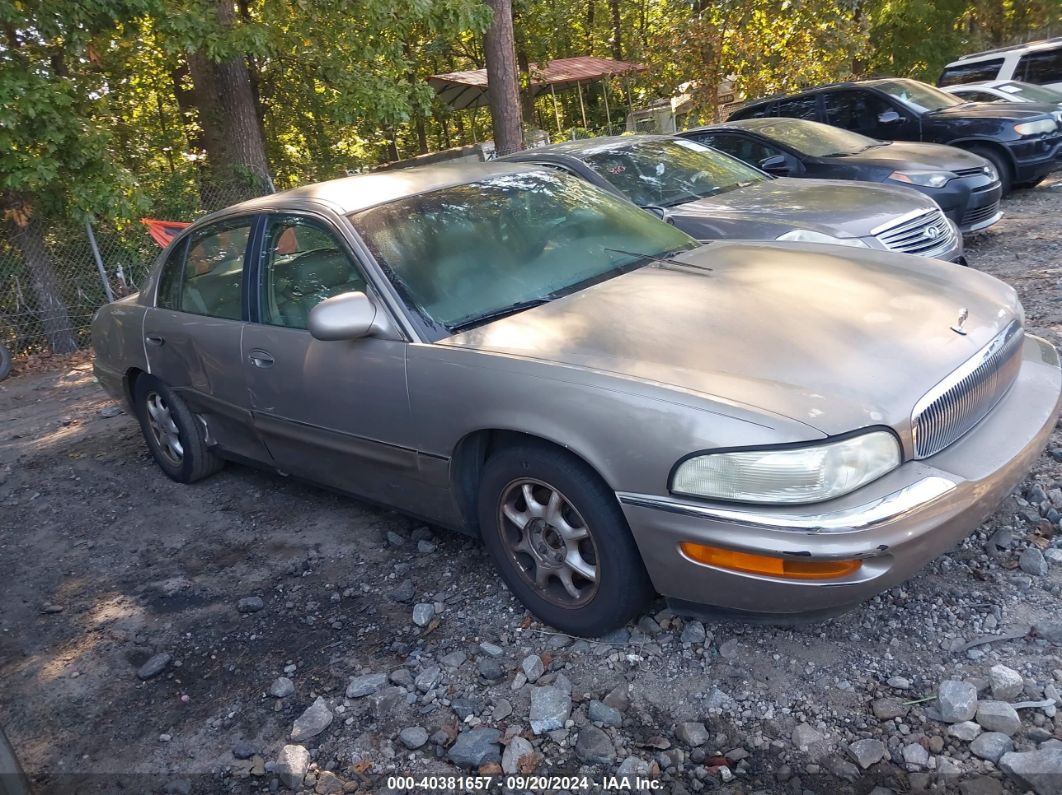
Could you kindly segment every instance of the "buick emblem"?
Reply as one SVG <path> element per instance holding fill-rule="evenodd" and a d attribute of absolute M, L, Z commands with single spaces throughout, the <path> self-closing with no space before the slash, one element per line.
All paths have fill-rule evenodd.
<path fill-rule="evenodd" d="M 964 324 L 968 318 L 969 313 L 967 307 L 962 307 L 959 313 L 958 320 L 956 324 L 950 327 L 952 331 L 956 332 L 957 334 L 964 335 L 967 333 L 964 328 Z"/>

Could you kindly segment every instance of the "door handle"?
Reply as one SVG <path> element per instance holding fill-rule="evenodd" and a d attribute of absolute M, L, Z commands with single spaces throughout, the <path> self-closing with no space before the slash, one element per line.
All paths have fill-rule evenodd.
<path fill-rule="evenodd" d="M 249 353 L 248 360 L 255 366 L 261 368 L 266 368 L 271 367 L 274 363 L 274 358 L 266 351 L 259 349 L 254 349 Z"/>
<path fill-rule="evenodd" d="M 163 337 L 158 335 L 150 334 L 145 337 L 146 342 L 151 345 L 158 347 L 164 345 L 165 341 Z"/>

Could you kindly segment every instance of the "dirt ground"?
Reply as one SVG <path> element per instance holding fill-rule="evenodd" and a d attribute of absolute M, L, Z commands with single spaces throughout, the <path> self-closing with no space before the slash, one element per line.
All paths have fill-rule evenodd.
<path fill-rule="evenodd" d="M 297 717 L 320 695 L 334 716 L 330 726 L 305 744 L 314 759 L 305 786 L 318 791 L 386 792 L 389 773 L 457 773 L 447 752 L 458 729 L 483 726 L 524 733 L 534 743 L 539 772 L 613 774 L 621 762 L 658 779 L 673 793 L 714 789 L 737 792 L 867 792 L 879 785 L 899 792 L 944 786 L 948 764 L 984 787 L 1022 790 L 947 734 L 932 712 L 932 698 L 942 678 L 977 679 L 1000 661 L 1021 673 L 1031 694 L 1062 678 L 1062 649 L 1027 635 L 1034 624 L 1059 618 L 1062 565 L 1034 578 L 1015 568 L 1019 553 L 1032 544 L 1058 547 L 1058 517 L 1029 491 L 1038 485 L 1046 496 L 1062 482 L 1062 464 L 1045 453 L 1021 488 L 969 541 L 906 584 L 835 620 L 792 628 L 708 621 L 703 638 L 663 610 L 600 643 L 574 642 L 531 620 L 498 581 L 478 544 L 389 512 L 273 475 L 233 465 L 198 485 L 181 486 L 166 479 L 150 459 L 135 421 L 106 397 L 86 363 L 0 382 L 0 720 L 40 792 L 242 792 L 276 790 L 280 783 L 271 768 Z M 1028 329 L 1062 345 L 1062 177 L 1005 200 L 1005 219 L 967 243 L 971 265 L 1012 283 L 1026 304 Z M 540 683 L 572 684 L 571 726 L 539 737 L 527 732 L 528 686 L 520 682 L 520 663 L 538 653 L 546 666 Z M 429 670 L 454 651 L 468 657 L 425 687 L 402 685 L 398 702 L 344 696 L 347 680 L 358 673 Z M 588 704 L 626 684 L 621 724 L 606 728 L 611 750 L 592 760 L 572 740 L 588 723 Z M 1062 720 L 1028 709 L 1015 745 L 1026 749 L 1062 732 Z M 880 738 L 887 749 L 884 760 L 854 775 L 845 747 L 856 738 Z M 711 739 L 690 751 L 676 726 L 685 721 L 705 722 Z M 792 739 L 794 728 L 805 723 L 819 733 L 825 750 L 805 749 Z M 142 681 L 137 668 L 158 652 L 172 655 L 163 673 Z M 401 743 L 397 732 L 417 725 L 434 737 L 416 751 Z M 881 719 L 870 704 L 885 695 L 905 702 L 900 716 Z M 411 620 L 412 603 L 436 603 L 438 618 L 422 628 Z M 281 699 L 267 694 L 276 677 L 290 677 L 296 692 Z M 986 538 L 1009 528 L 1010 543 L 986 551 Z M 922 763 L 902 750 L 913 743 L 927 748 L 930 762 Z M 260 596 L 263 609 L 241 613 L 239 599 Z M 969 640 L 1009 635 L 1018 638 L 964 649 Z M 487 659 L 499 661 L 503 676 L 492 680 Z M 479 644 L 497 644 L 497 658 Z M 1062 448 L 1058 431 L 1049 448 Z"/>

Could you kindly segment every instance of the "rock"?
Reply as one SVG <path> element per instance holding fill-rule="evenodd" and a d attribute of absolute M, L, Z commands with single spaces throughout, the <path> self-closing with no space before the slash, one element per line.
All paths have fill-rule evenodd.
<path fill-rule="evenodd" d="M 965 721 L 949 726 L 947 731 L 948 735 L 962 741 L 969 742 L 975 739 L 982 731 L 982 727 L 974 721 Z"/>
<path fill-rule="evenodd" d="M 422 747 L 427 743 L 429 735 L 425 728 L 417 726 L 403 729 L 399 734 L 399 739 L 405 747 L 411 750 L 415 750 Z"/>
<path fill-rule="evenodd" d="M 239 740 L 233 744 L 231 751 L 235 759 L 246 760 L 251 759 L 254 755 L 258 753 L 258 747 L 254 744 L 245 740 Z"/>
<path fill-rule="evenodd" d="M 404 580 L 389 593 L 389 597 L 394 601 L 401 603 L 408 603 L 412 601 L 415 595 L 415 590 L 412 581 L 408 580 Z"/>
<path fill-rule="evenodd" d="M 678 725 L 675 730 L 675 736 L 682 742 L 691 748 L 695 748 L 703 745 L 707 743 L 709 739 L 709 732 L 703 722 L 683 722 Z"/>
<path fill-rule="evenodd" d="M 489 657 L 485 657 L 478 660 L 477 667 L 480 676 L 484 679 L 491 682 L 504 678 L 505 674 L 505 670 L 502 664 L 496 659 Z"/>
<path fill-rule="evenodd" d="M 511 776 L 519 773 L 528 774 L 536 761 L 534 748 L 528 740 L 518 734 L 511 738 L 503 753 L 501 763 L 503 772 Z"/>
<path fill-rule="evenodd" d="M 703 644 L 706 640 L 706 631 L 702 622 L 698 621 L 687 621 L 680 636 L 680 643 L 699 644 Z"/>
<path fill-rule="evenodd" d="M 1053 644 L 1062 645 L 1062 621 L 1051 621 L 1035 624 L 1033 630 L 1035 635 Z"/>
<path fill-rule="evenodd" d="M 1056 548 L 1049 548 L 1043 552 L 1045 559 L 1053 566 L 1062 566 L 1062 549 Z"/>
<path fill-rule="evenodd" d="M 1019 568 L 1028 574 L 1041 577 L 1048 574 L 1049 566 L 1042 552 L 1035 547 L 1029 547 L 1019 556 Z"/>
<path fill-rule="evenodd" d="M 615 761 L 615 749 L 609 736 L 601 729 L 591 724 L 580 729 L 575 748 L 576 756 L 581 760 L 588 763 L 607 764 Z"/>
<path fill-rule="evenodd" d="M 388 675 L 383 673 L 372 673 L 363 675 L 352 677 L 346 689 L 345 694 L 347 698 L 358 698 L 370 695 L 386 685 L 388 681 Z"/>
<path fill-rule="evenodd" d="M 343 781 L 331 771 L 325 770 L 318 773 L 317 781 L 313 791 L 318 795 L 342 795 L 345 791 L 345 787 Z"/>
<path fill-rule="evenodd" d="M 732 638 L 719 645 L 719 655 L 725 660 L 734 660 L 740 655 L 741 651 L 740 643 L 737 638 Z"/>
<path fill-rule="evenodd" d="M 975 686 L 967 682 L 956 680 L 944 680 L 939 686 L 938 690 L 937 705 L 943 722 L 950 723 L 956 723 L 973 719 L 977 709 L 977 690 Z"/>
<path fill-rule="evenodd" d="M 505 699 L 500 699 L 495 703 L 492 715 L 494 720 L 501 720 L 511 715 L 513 711 L 512 703 Z"/>
<path fill-rule="evenodd" d="M 273 697 L 281 699 L 292 695 L 295 691 L 294 684 L 290 678 L 281 676 L 274 680 L 269 689 L 269 694 Z"/>
<path fill-rule="evenodd" d="M 838 778 L 851 782 L 856 782 L 860 777 L 860 769 L 846 759 L 840 756 L 834 756 L 826 760 L 825 764 L 832 774 Z"/>
<path fill-rule="evenodd" d="M 160 674 L 168 666 L 173 657 L 168 653 L 159 653 L 150 658 L 138 669 L 137 674 L 138 678 L 142 680 L 148 680 Z"/>
<path fill-rule="evenodd" d="M 480 651 L 490 657 L 500 657 L 504 652 L 502 647 L 489 642 L 482 642 L 479 646 Z"/>
<path fill-rule="evenodd" d="M 562 728 L 570 716 L 571 708 L 571 696 L 557 687 L 531 687 L 529 720 L 532 730 L 536 735 Z"/>
<path fill-rule="evenodd" d="M 622 724 L 623 717 L 620 711 L 601 702 L 593 699 L 589 704 L 588 709 L 588 717 L 593 722 L 602 724 L 607 726 L 620 727 Z"/>
<path fill-rule="evenodd" d="M 886 684 L 890 687 L 900 690 L 908 690 L 911 686 L 910 680 L 901 676 L 888 677 Z"/>
<path fill-rule="evenodd" d="M 1027 787 L 1031 787 L 1038 795 L 1059 795 L 1062 791 L 1062 749 L 1054 749 L 1020 752 L 1012 752 L 1004 754 L 999 761 L 999 766 L 1006 775 Z"/>
<path fill-rule="evenodd" d="M 240 598 L 237 604 L 238 612 L 246 614 L 253 613 L 260 611 L 265 608 L 265 602 L 261 597 L 255 596 Z"/>
<path fill-rule="evenodd" d="M 302 714 L 294 723 L 290 738 L 294 742 L 304 742 L 315 737 L 325 730 L 332 723 L 333 715 L 323 697 L 318 697 Z"/>
<path fill-rule="evenodd" d="M 604 704 L 625 713 L 629 706 L 629 686 L 625 683 L 614 687 L 602 700 Z"/>
<path fill-rule="evenodd" d="M 286 787 L 293 790 L 301 790 L 303 786 L 303 781 L 310 762 L 310 755 L 308 750 L 300 745 L 285 745 L 280 752 L 274 766 L 274 771 Z"/>
<path fill-rule="evenodd" d="M 112 418 L 124 414 L 124 410 L 120 407 L 116 405 L 112 405 L 103 408 L 98 412 L 100 417 L 105 418 Z"/>
<path fill-rule="evenodd" d="M 793 744 L 800 750 L 806 752 L 814 746 L 823 742 L 824 738 L 822 734 L 807 724 L 802 723 L 796 726 L 793 730 L 791 737 Z"/>
<path fill-rule="evenodd" d="M 636 788 L 639 779 L 646 779 L 649 774 L 649 765 L 645 761 L 633 756 L 629 756 L 619 765 L 616 771 L 616 776 L 619 780 L 620 789 L 627 791 L 643 791 Z"/>
<path fill-rule="evenodd" d="M 415 682 L 412 672 L 407 668 L 400 668 L 393 671 L 388 675 L 387 679 L 391 684 L 409 689 L 415 688 Z"/>
<path fill-rule="evenodd" d="M 859 740 L 848 746 L 849 753 L 858 765 L 864 770 L 877 763 L 883 759 L 886 752 L 885 745 L 879 740 L 871 738 Z"/>
<path fill-rule="evenodd" d="M 476 699 L 467 697 L 458 697 L 451 701 L 451 707 L 459 719 L 463 721 L 472 715 L 476 715 L 480 713 L 483 707 L 482 702 Z"/>
<path fill-rule="evenodd" d="M 404 545 L 407 539 L 392 530 L 388 530 L 386 533 L 386 538 L 389 544 L 396 547 L 400 547 Z"/>
<path fill-rule="evenodd" d="M 385 716 L 394 711 L 405 699 L 405 692 L 397 687 L 386 687 L 371 694 L 368 698 L 371 713 L 378 718 Z"/>
<path fill-rule="evenodd" d="M 454 651 L 440 658 L 439 661 L 446 667 L 454 669 L 459 668 L 467 659 L 467 655 L 461 651 Z"/>
<path fill-rule="evenodd" d="M 990 685 L 993 698 L 1002 701 L 1010 701 L 1018 697 L 1024 689 L 1024 682 L 1022 676 L 1016 671 L 1002 664 L 992 666 L 989 672 Z"/>
<path fill-rule="evenodd" d="M 906 715 L 909 711 L 909 707 L 903 704 L 900 699 L 889 697 L 876 699 L 871 702 L 871 711 L 878 720 L 891 720 Z"/>
<path fill-rule="evenodd" d="M 910 768 L 923 768 L 928 766 L 929 760 L 929 751 L 919 743 L 910 743 L 902 747 L 902 754 L 905 764 Z"/>
<path fill-rule="evenodd" d="M 521 664 L 521 669 L 525 676 L 527 682 L 534 683 L 544 674 L 545 668 L 542 659 L 537 654 L 533 654 L 526 657 Z"/>
<path fill-rule="evenodd" d="M 989 776 L 978 776 L 958 783 L 960 795 L 999 795 L 1003 792 L 1001 783 L 996 779 Z"/>
<path fill-rule="evenodd" d="M 1021 729 L 1021 719 L 1013 706 L 1003 701 L 990 700 L 979 702 L 976 714 L 976 720 L 987 732 L 1000 732 L 1011 737 Z"/>
<path fill-rule="evenodd" d="M 438 666 L 430 666 L 417 675 L 415 679 L 415 686 L 420 692 L 425 693 L 435 688 L 441 680 L 442 672 Z"/>
<path fill-rule="evenodd" d="M 460 767 L 475 769 L 488 762 L 499 762 L 501 758 L 500 747 L 501 732 L 496 729 L 485 727 L 477 727 L 459 735 L 456 741 L 447 754 L 448 759 L 454 764 Z"/>
<path fill-rule="evenodd" d="M 420 627 L 426 626 L 435 617 L 435 608 L 433 604 L 429 603 L 419 603 L 414 606 L 412 616 L 413 623 Z"/>
<path fill-rule="evenodd" d="M 998 762 L 1003 755 L 1013 749 L 1013 742 L 1008 735 L 997 732 L 984 732 L 971 742 L 969 751 L 979 758 L 988 760 L 994 763 Z"/>

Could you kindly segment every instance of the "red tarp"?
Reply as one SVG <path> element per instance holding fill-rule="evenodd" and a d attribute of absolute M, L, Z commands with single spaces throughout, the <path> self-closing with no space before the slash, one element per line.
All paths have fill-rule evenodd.
<path fill-rule="evenodd" d="M 179 231 L 189 226 L 190 222 L 166 221 L 146 218 L 142 218 L 140 222 L 147 227 L 150 236 L 159 246 L 165 248 Z"/>

